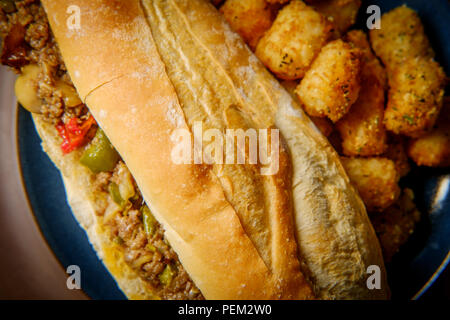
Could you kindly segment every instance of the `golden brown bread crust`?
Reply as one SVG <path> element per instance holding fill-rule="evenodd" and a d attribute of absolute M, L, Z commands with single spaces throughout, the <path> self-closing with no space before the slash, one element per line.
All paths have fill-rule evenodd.
<path fill-rule="evenodd" d="M 155 216 L 165 228 L 167 237 L 188 272 L 206 298 L 219 299 L 255 298 L 259 299 L 278 298 L 312 298 L 312 292 L 301 274 L 293 230 L 288 229 L 292 224 L 279 220 L 278 215 L 290 214 L 276 198 L 263 216 L 250 206 L 248 216 L 240 215 L 225 194 L 218 176 L 207 166 L 176 165 L 171 161 L 170 153 L 173 145 L 169 134 L 178 128 L 188 128 L 176 94 L 157 52 L 141 6 L 135 1 L 93 3 L 89 1 L 78 1 L 79 6 L 88 14 L 95 15 L 95 19 L 82 16 L 83 25 L 80 34 L 73 33 L 67 44 L 64 39 L 59 44 L 75 84 L 93 114 L 129 167 Z M 255 222 L 254 233 L 250 223 L 244 226 L 240 219 L 245 219 L 253 214 L 263 222 L 281 228 L 272 232 L 274 236 L 267 240 L 258 234 L 259 225 Z M 92 40 L 102 49 L 107 45 L 117 49 L 107 55 L 116 57 L 116 62 L 98 55 L 95 49 L 93 55 L 85 45 L 92 46 Z M 64 5 L 44 3 L 51 13 L 65 15 Z M 278 236 L 282 236 L 284 250 L 277 251 L 272 262 L 271 246 L 278 246 Z M 64 21 L 64 17 L 58 18 L 49 13 L 50 21 Z M 260 195 L 255 194 L 255 207 L 262 204 L 257 200 Z M 54 28 L 57 39 L 62 39 L 58 29 Z M 82 57 L 85 62 L 80 66 L 76 61 Z M 116 130 L 115 126 L 122 127 L 125 132 Z M 149 139 L 149 135 L 157 135 L 157 139 Z M 248 174 L 242 174 L 243 178 L 253 178 Z M 270 229 L 262 228 L 271 236 Z M 76 77 L 78 69 L 81 80 Z M 114 69 L 115 74 L 106 74 Z M 96 75 L 89 80 L 89 75 Z"/>
<path fill-rule="evenodd" d="M 54 33 L 72 79 L 79 93 L 128 166 L 153 213 L 166 230 L 166 236 L 189 274 L 207 299 L 302 299 L 314 297 L 311 288 L 304 278 L 305 272 L 315 284 L 317 295 L 324 298 L 385 298 L 388 290 L 384 276 L 384 268 L 378 243 L 361 202 L 350 185 L 336 154 L 307 117 L 295 107 L 292 99 L 270 75 L 211 5 L 203 1 L 97 1 L 80 0 L 76 1 L 43 1 Z M 280 171 L 275 176 L 262 176 L 251 165 L 176 165 L 170 160 L 173 144 L 169 135 L 177 128 L 191 129 L 193 122 L 201 119 L 204 128 L 279 128 L 287 143 L 280 153 Z M 365 286 L 366 266 L 377 263 L 383 271 L 383 290 L 369 291 Z M 65 24 L 67 6 L 76 4 L 81 8 L 81 30 L 68 30 Z"/>

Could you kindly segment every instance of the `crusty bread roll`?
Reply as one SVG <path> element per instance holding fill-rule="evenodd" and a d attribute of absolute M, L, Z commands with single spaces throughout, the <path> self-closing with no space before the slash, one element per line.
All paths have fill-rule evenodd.
<path fill-rule="evenodd" d="M 194 0 L 131 0 L 127 1 L 95 0 L 42 0 L 52 29 L 73 82 L 80 96 L 121 156 L 133 175 L 148 205 L 165 230 L 166 236 L 189 275 L 207 299 L 308 299 L 312 298 L 345 299 L 387 298 L 389 293 L 380 247 L 361 201 L 350 184 L 336 153 L 291 97 L 266 70 L 208 1 Z M 204 129 L 216 128 L 223 132 L 228 128 L 279 128 L 282 137 L 278 172 L 274 175 L 260 175 L 258 165 L 176 164 L 170 159 L 174 144 L 170 133 L 179 128 L 191 130 L 195 121 L 201 121 Z M 366 285 L 366 270 L 369 265 L 378 265 L 382 272 L 381 289 L 369 290 Z M 81 29 L 68 29 L 66 10 L 72 4 L 81 9 Z"/>

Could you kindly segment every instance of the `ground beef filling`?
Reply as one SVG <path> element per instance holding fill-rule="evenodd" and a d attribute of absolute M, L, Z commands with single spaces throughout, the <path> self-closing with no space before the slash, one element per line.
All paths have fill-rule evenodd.
<path fill-rule="evenodd" d="M 96 175 L 96 180 L 94 184 L 96 189 L 95 194 L 98 195 L 97 212 L 104 217 L 105 223 L 109 228 L 111 240 L 123 245 L 125 261 L 156 289 L 158 296 L 167 299 L 203 299 L 200 292 L 193 283 L 179 261 L 177 256 L 165 238 L 163 228 L 159 223 L 155 222 L 154 232 L 150 235 L 145 231 L 143 221 L 143 198 L 124 163 L 120 160 L 113 172 L 106 172 Z M 115 211 L 117 207 L 111 199 L 109 188 L 113 184 L 121 186 L 131 183 L 136 194 L 132 196 L 118 215 Z M 168 267 L 173 273 L 170 277 L 170 285 L 164 285 L 161 280 Z"/>
<path fill-rule="evenodd" d="M 149 240 L 141 224 L 141 212 L 138 210 L 130 210 L 127 215 L 116 215 L 112 229 L 114 233 L 118 235 L 125 245 L 125 260 L 140 272 L 141 276 L 150 281 L 152 285 L 160 289 L 160 295 L 169 299 L 198 299 L 202 296 L 199 291 L 193 284 L 186 272 L 179 262 L 175 253 L 168 244 L 164 238 L 164 231 L 159 227 Z M 170 286 L 160 286 L 160 277 L 164 272 L 167 265 L 170 265 L 175 274 L 171 280 Z"/>
<path fill-rule="evenodd" d="M 38 0 L 18 0 L 10 2 L 9 6 L 0 7 L 0 37 L 4 40 L 2 46 L 2 63 L 12 68 L 19 75 L 22 67 L 29 64 L 37 64 L 41 70 L 37 80 L 36 87 L 38 95 L 42 102 L 41 113 L 46 121 L 57 124 L 74 117 L 85 120 L 89 117 L 89 111 L 83 103 L 70 106 L 66 105 L 60 83 L 73 87 L 58 48 L 50 30 L 46 15 Z M 140 276 L 154 287 L 158 296 L 164 299 L 203 299 L 201 293 L 195 286 L 180 263 L 176 254 L 172 249 L 165 238 L 163 229 L 157 222 L 154 231 L 150 236 L 144 229 L 142 214 L 143 200 L 133 180 L 133 186 L 136 191 L 135 196 L 128 202 L 126 207 L 115 211 L 111 219 L 105 219 L 112 240 L 119 244 L 124 251 L 125 260 Z M 113 204 L 108 190 L 112 183 L 121 184 L 119 170 L 128 171 L 121 160 L 112 172 L 103 172 L 96 175 L 94 183 L 95 193 L 99 195 L 97 215 L 104 215 Z M 12 44 L 6 42 L 7 37 L 15 32 L 16 37 Z"/>
<path fill-rule="evenodd" d="M 0 10 L 0 37 L 6 39 L 8 35 L 14 32 L 19 35 L 23 34 L 23 41 L 16 41 L 12 44 L 13 48 L 7 48 L 6 40 L 3 46 L 2 63 L 11 67 L 16 73 L 20 73 L 22 67 L 28 64 L 35 64 L 39 66 L 40 70 L 36 85 L 37 93 L 42 102 L 41 112 L 46 120 L 55 124 L 62 119 L 75 117 L 82 118 L 88 117 L 88 110 L 82 103 L 74 106 L 66 106 L 64 102 L 60 86 L 57 82 L 62 82 L 72 86 L 70 78 L 68 75 L 57 46 L 51 33 L 46 15 L 39 1 L 31 0 L 23 0 L 21 1 L 15 1 L 15 11 L 7 13 Z"/>

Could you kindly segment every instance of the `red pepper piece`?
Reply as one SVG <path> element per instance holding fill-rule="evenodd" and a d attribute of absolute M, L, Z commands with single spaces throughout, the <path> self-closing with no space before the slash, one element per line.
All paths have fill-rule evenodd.
<path fill-rule="evenodd" d="M 96 123 L 94 118 L 91 116 L 79 126 L 79 118 L 71 118 L 65 125 L 62 121 L 55 126 L 60 136 L 63 140 L 61 147 L 64 154 L 67 154 L 81 147 L 87 143 L 89 139 L 88 139 L 87 135 L 90 130 Z"/>

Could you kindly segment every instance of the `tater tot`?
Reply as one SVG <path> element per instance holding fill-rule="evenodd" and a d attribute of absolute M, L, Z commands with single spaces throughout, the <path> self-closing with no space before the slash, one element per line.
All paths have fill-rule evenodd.
<path fill-rule="evenodd" d="M 366 35 L 363 31 L 359 30 L 351 30 L 344 36 L 344 40 L 352 44 L 361 50 L 363 54 L 362 57 L 363 66 L 361 75 L 363 78 L 366 74 L 375 75 L 378 81 L 382 84 L 383 88 L 387 89 L 387 76 L 385 68 L 383 67 L 381 63 L 372 51 L 372 49 Z"/>
<path fill-rule="evenodd" d="M 388 146 L 386 152 L 382 155 L 385 157 L 392 160 L 395 164 L 398 172 L 399 172 L 400 177 L 406 176 L 409 172 L 411 168 L 405 146 L 406 144 L 406 140 L 403 136 L 399 136 L 391 135 L 388 139 Z"/>
<path fill-rule="evenodd" d="M 380 242 L 385 262 L 389 262 L 392 258 L 399 250 L 402 245 L 406 243 L 409 238 L 414 231 L 416 225 L 420 220 L 420 212 L 418 211 L 414 202 L 414 194 L 411 189 L 405 188 L 403 191 L 401 196 L 396 203 L 388 208 L 383 213 L 372 214 L 370 218 Z"/>
<path fill-rule="evenodd" d="M 393 161 L 386 158 L 355 158 L 341 157 L 341 161 L 352 183 L 359 193 L 368 211 L 380 212 L 386 209 L 396 201 L 400 193 L 400 189 L 398 185 L 399 175 Z"/>
<path fill-rule="evenodd" d="M 422 166 L 441 167 L 450 166 L 450 100 L 446 99 L 444 107 L 442 109 L 436 124 L 436 128 L 432 131 L 424 136 L 410 141 L 408 148 L 408 153 L 412 160 L 418 165 Z"/>
<path fill-rule="evenodd" d="M 335 124 L 340 133 L 342 140 L 343 154 L 350 156 L 373 156 L 382 154 L 386 149 L 387 145 L 386 142 L 387 138 L 386 131 L 383 124 L 384 110 L 384 97 L 385 77 L 379 74 L 385 74 L 380 63 L 370 50 L 370 46 L 365 35 L 362 31 L 352 31 L 348 38 L 357 40 L 351 43 L 363 51 L 363 65 L 361 73 L 361 89 L 358 98 L 344 117 Z"/>
<path fill-rule="evenodd" d="M 333 24 L 335 28 L 337 37 L 345 32 L 355 23 L 358 12 L 361 5 L 361 0 L 323 0 L 321 1 L 316 1 L 311 4 L 316 10 L 329 19 Z"/>
<path fill-rule="evenodd" d="M 347 114 L 342 119 L 335 124 L 342 138 L 343 154 L 351 156 L 369 156 L 380 155 L 386 150 L 387 146 L 386 142 L 387 138 L 386 131 L 383 124 L 384 108 L 384 90 L 375 77 L 370 78 L 365 78 L 362 82 L 360 94 L 358 99 Z"/>
<path fill-rule="evenodd" d="M 397 134 L 401 134 L 413 137 L 418 137 L 422 135 L 434 125 L 442 106 L 446 76 L 440 65 L 430 58 L 417 57 L 415 58 L 410 58 L 394 69 L 389 78 L 389 90 L 387 107 L 385 111 L 384 123 L 387 129 Z"/>
<path fill-rule="evenodd" d="M 408 148 L 408 153 L 412 160 L 419 166 L 442 167 L 450 166 L 450 131 L 447 127 L 447 130 L 435 130 L 423 137 L 412 141 Z"/>
<path fill-rule="evenodd" d="M 261 39 L 257 45 L 255 53 L 265 66 L 273 72 L 278 77 L 282 79 L 291 80 L 302 78 L 314 59 L 322 48 L 326 43 L 332 34 L 333 25 L 327 19 L 300 0 L 293 0 L 281 10 L 279 12 L 272 26 Z"/>
<path fill-rule="evenodd" d="M 227 0 L 223 5 L 220 10 L 234 31 L 240 34 L 246 43 L 253 49 L 255 48 L 259 40 L 272 24 L 275 15 L 270 6 L 265 0 Z"/>
<path fill-rule="evenodd" d="M 323 48 L 304 77 L 295 91 L 304 106 L 305 110 L 309 115 L 319 117 L 327 117 L 335 122 L 344 116 L 358 97 L 360 89 L 360 77 L 361 65 L 360 61 L 362 54 L 360 50 L 339 39 L 331 42 Z"/>
<path fill-rule="evenodd" d="M 431 47 L 418 14 L 413 10 L 405 6 L 400 6 L 383 15 L 381 19 L 381 29 L 372 29 L 370 32 L 370 38 L 372 46 L 375 52 L 387 68 L 389 73 L 392 68 L 402 64 L 408 58 L 420 56 L 427 57 L 434 57 L 434 53 Z"/>
<path fill-rule="evenodd" d="M 326 138 L 327 137 L 329 136 L 333 130 L 333 126 L 331 122 L 331 121 L 326 118 L 312 117 L 310 115 L 310 118 L 316 126 Z M 302 108 L 304 108 L 303 107 L 296 94 L 295 93 L 295 89 L 298 85 L 298 81 L 290 80 L 285 80 L 281 82 L 281 83 L 285 89 L 286 89 Z"/>

